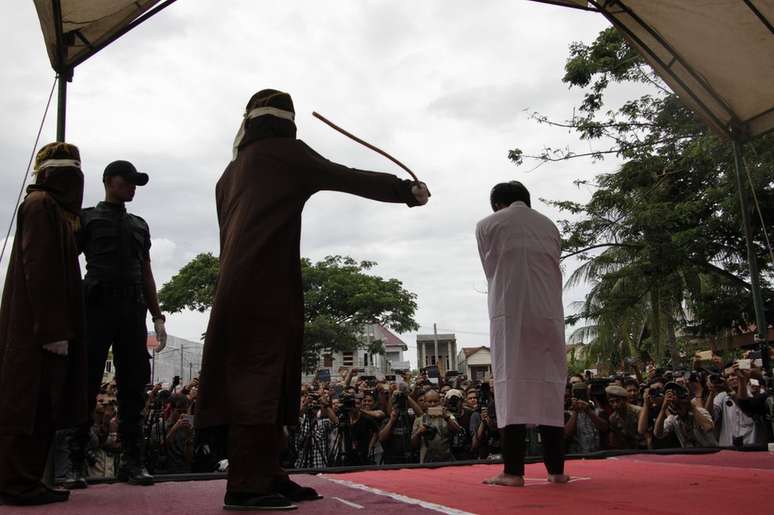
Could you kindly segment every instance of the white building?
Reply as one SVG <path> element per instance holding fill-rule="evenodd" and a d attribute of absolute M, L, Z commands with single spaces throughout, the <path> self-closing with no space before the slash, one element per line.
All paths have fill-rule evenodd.
<path fill-rule="evenodd" d="M 364 345 L 377 340 L 382 341 L 385 351 L 384 355 L 376 354 L 370 354 L 365 348 L 350 352 L 328 352 L 324 351 L 320 354 L 318 369 L 329 369 L 332 378 L 339 378 L 339 369 L 343 367 L 350 368 L 358 368 L 366 371 L 360 375 L 383 375 L 388 374 L 395 370 L 406 370 L 410 368 L 409 362 L 404 358 L 404 352 L 408 350 L 407 346 L 400 338 L 383 326 L 376 324 L 366 326 L 362 337 Z M 303 377 L 303 381 L 309 381 L 313 379 L 314 375 Z"/>
<path fill-rule="evenodd" d="M 188 384 L 193 378 L 198 377 L 201 366 L 201 361 L 203 350 L 203 343 L 188 340 L 168 334 L 167 346 L 161 353 L 153 354 L 158 345 L 155 333 L 149 332 L 147 336 L 146 344 L 151 360 L 152 383 L 170 383 L 175 376 L 180 376 L 182 384 Z M 103 375 L 103 383 L 114 381 L 115 369 L 112 346 L 108 354 Z"/>
<path fill-rule="evenodd" d="M 453 334 L 418 334 L 416 339 L 417 343 L 417 361 L 419 369 L 429 366 L 437 365 L 442 374 L 448 371 L 457 369 L 457 357 L 456 336 Z"/>
<path fill-rule="evenodd" d="M 459 364 L 457 370 L 472 380 L 483 380 L 491 375 L 491 355 L 489 347 L 481 346 L 470 348 L 462 348 L 458 356 L 458 360 Z"/>

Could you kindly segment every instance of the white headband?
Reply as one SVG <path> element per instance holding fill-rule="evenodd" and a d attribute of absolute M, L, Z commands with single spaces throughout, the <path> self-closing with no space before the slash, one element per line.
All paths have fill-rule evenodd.
<path fill-rule="evenodd" d="M 73 167 L 80 168 L 81 164 L 79 160 L 65 159 L 48 159 L 39 164 L 35 171 L 38 172 L 48 167 Z"/>
<path fill-rule="evenodd" d="M 232 161 L 237 158 L 238 148 L 242 141 L 245 135 L 245 124 L 247 120 L 261 116 L 268 115 L 294 122 L 295 113 L 285 110 L 273 107 L 259 107 L 245 113 L 242 122 L 235 138 L 233 145 Z"/>

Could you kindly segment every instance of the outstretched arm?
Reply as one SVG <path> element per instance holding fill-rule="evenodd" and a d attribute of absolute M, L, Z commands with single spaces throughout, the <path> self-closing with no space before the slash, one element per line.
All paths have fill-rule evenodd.
<path fill-rule="evenodd" d="M 417 206 L 426 203 L 428 194 L 424 196 L 417 187 L 417 183 L 407 180 L 402 180 L 394 175 L 384 173 L 360 170 L 338 164 L 326 159 L 315 152 L 310 148 L 305 146 L 309 186 L 312 191 L 340 191 L 383 202 L 404 203 L 411 207 Z"/>

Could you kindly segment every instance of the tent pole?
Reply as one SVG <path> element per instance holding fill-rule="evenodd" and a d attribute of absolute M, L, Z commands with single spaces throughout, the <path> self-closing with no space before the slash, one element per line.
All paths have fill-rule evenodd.
<path fill-rule="evenodd" d="M 746 242 L 753 300 L 757 330 L 755 340 L 762 345 L 762 357 L 768 369 L 768 353 L 766 344 L 768 329 L 765 315 L 763 299 L 760 284 L 760 276 L 753 244 L 752 232 L 748 210 L 746 188 L 744 187 L 743 174 L 744 165 L 742 155 L 742 145 L 739 139 L 735 137 L 732 139 L 735 164 L 735 172 L 743 226 Z"/>
<path fill-rule="evenodd" d="M 58 98 L 57 121 L 57 134 L 56 138 L 58 142 L 65 142 L 66 114 L 67 81 L 67 80 L 61 73 L 58 78 Z"/>

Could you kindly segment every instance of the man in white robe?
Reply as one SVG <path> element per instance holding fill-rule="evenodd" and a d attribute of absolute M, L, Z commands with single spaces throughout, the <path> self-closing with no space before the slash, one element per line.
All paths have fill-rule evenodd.
<path fill-rule="evenodd" d="M 485 482 L 492 484 L 515 486 L 523 486 L 526 424 L 539 425 L 549 481 L 563 483 L 569 481 L 564 472 L 563 434 L 564 418 L 564 397 L 567 375 L 562 297 L 562 278 L 559 265 L 561 238 L 556 226 L 545 216 L 531 209 L 529 192 L 520 182 L 513 181 L 496 185 L 492 190 L 490 202 L 495 213 L 478 222 L 476 233 L 479 252 L 488 284 L 488 304 L 490 320 L 490 339 L 493 367 L 496 417 L 501 436 L 505 472 Z"/>

